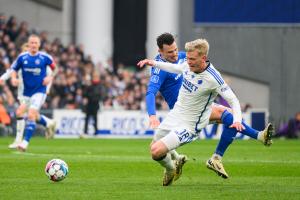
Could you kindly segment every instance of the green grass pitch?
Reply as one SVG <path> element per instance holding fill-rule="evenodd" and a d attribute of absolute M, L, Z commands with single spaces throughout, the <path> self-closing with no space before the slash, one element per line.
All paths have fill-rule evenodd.
<path fill-rule="evenodd" d="M 12 142 L 13 138 L 0 138 L 0 199 L 6 200 L 13 199 L 86 199 L 90 200 L 95 199 L 153 199 L 157 200 L 166 199 L 174 200 L 179 199 L 260 199 L 300 199 L 300 140 L 275 140 L 273 145 L 268 148 L 254 140 L 244 141 L 235 141 L 228 150 L 223 160 L 224 166 L 230 177 L 226 181 L 205 167 L 205 162 L 212 154 L 218 141 L 214 140 L 199 140 L 178 149 L 179 153 L 185 153 L 190 159 L 184 167 L 183 176 L 170 187 L 161 187 L 162 168 L 156 163 L 151 160 L 149 153 L 149 146 L 150 140 L 142 139 L 82 139 L 63 139 L 45 140 L 44 138 L 34 137 L 27 153 L 21 153 L 8 149 L 7 145 Z M 57 183 L 49 181 L 43 171 L 47 161 L 54 158 L 64 159 L 69 164 L 69 173 L 67 179 Z"/>

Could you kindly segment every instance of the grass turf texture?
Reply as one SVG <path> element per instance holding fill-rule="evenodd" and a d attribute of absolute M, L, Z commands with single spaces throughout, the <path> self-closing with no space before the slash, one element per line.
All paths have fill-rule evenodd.
<path fill-rule="evenodd" d="M 151 160 L 149 153 L 149 146 L 150 140 L 89 139 L 64 139 L 46 140 L 42 138 L 33 138 L 28 151 L 23 153 L 8 149 L 7 145 L 14 139 L 10 138 L 0 138 L 0 199 L 108 199 L 186 199 L 300 199 L 300 140 L 275 140 L 274 145 L 268 148 L 255 141 L 235 141 L 228 150 L 223 160 L 224 165 L 230 177 L 227 181 L 219 177 L 205 166 L 205 162 L 212 154 L 218 141 L 214 140 L 200 140 L 179 148 L 178 151 L 187 155 L 190 159 L 185 166 L 182 177 L 170 187 L 161 187 L 162 168 L 156 163 Z M 69 173 L 66 179 L 57 183 L 49 181 L 44 172 L 44 168 L 47 162 L 55 157 L 65 160 L 69 166 Z"/>

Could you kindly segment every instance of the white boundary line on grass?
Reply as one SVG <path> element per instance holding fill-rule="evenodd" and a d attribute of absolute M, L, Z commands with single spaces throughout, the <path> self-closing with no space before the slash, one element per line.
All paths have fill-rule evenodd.
<path fill-rule="evenodd" d="M 86 158 L 96 158 L 104 160 L 109 160 L 109 159 L 113 160 L 117 160 L 140 161 L 152 161 L 150 157 L 148 159 L 144 156 L 122 156 L 124 155 L 116 156 L 106 155 L 92 154 L 88 151 L 87 154 L 79 154 L 75 155 L 65 154 L 64 157 L 82 158 L 83 158 L 83 160 Z M 233 159 L 225 159 L 225 162 L 228 163 L 271 163 L 277 164 L 275 163 L 282 164 L 300 164 L 299 160 L 288 161 L 268 160 L 252 160 L 254 159 L 249 160 L 245 159 L 241 160 Z M 22 152 L 15 151 L 11 153 L 13 154 L 29 156 L 33 156 L 48 157 L 52 156 L 53 157 L 61 157 L 54 154 L 42 154 L 38 153 Z M 203 159 L 196 158 L 196 162 L 200 161 L 204 163 L 207 160 Z M 191 158 L 190 162 L 193 162 L 193 158 Z"/>

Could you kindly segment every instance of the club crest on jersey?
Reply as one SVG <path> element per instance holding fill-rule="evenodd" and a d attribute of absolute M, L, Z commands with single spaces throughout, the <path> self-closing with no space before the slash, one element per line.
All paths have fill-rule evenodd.
<path fill-rule="evenodd" d="M 222 88 L 221 87 L 221 92 L 225 92 L 226 90 L 231 89 L 227 86 L 226 86 Z"/>
<path fill-rule="evenodd" d="M 36 59 L 35 62 L 36 65 L 39 65 L 41 61 L 38 59 Z"/>
<path fill-rule="evenodd" d="M 155 75 L 154 75 L 152 76 L 151 76 L 150 80 L 152 81 L 150 82 L 157 83 L 158 83 L 159 79 L 159 76 Z"/>
<path fill-rule="evenodd" d="M 24 65 L 28 64 L 28 61 L 26 59 L 23 63 Z"/>
<path fill-rule="evenodd" d="M 198 80 L 198 84 L 200 85 L 204 82 L 202 80 Z"/>

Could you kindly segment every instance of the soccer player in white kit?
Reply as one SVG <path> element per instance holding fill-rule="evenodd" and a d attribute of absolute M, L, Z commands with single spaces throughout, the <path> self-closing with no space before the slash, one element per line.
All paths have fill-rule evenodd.
<path fill-rule="evenodd" d="M 205 126 L 209 124 L 209 119 L 212 108 L 212 104 L 218 94 L 219 94 L 228 102 L 232 109 L 233 113 L 233 122 L 230 127 L 239 131 L 243 130 L 241 111 L 239 101 L 228 85 L 225 83 L 220 74 L 207 59 L 209 48 L 208 42 L 204 39 L 200 39 L 186 43 L 185 48 L 187 52 L 187 62 L 178 65 L 164 62 L 159 62 L 152 60 L 146 59 L 139 62 L 138 66 L 150 65 L 172 73 L 183 74 L 183 82 L 179 92 L 178 99 L 173 109 L 171 110 L 155 132 L 153 143 L 151 145 L 151 150 L 152 158 L 161 164 L 165 168 L 165 172 L 163 181 L 163 185 L 166 186 L 170 185 L 173 181 L 175 170 L 174 162 L 171 159 L 170 151 L 180 146 L 191 142 L 197 138 L 200 132 Z"/>

